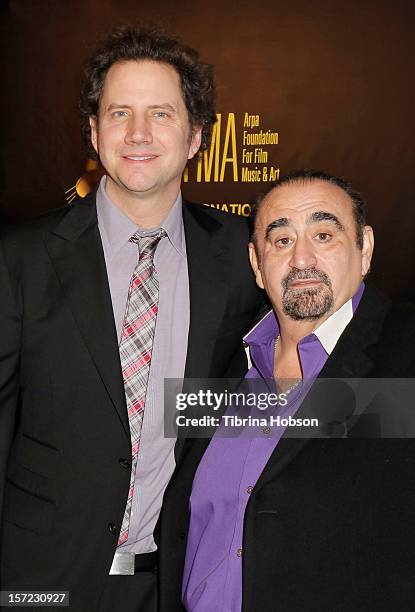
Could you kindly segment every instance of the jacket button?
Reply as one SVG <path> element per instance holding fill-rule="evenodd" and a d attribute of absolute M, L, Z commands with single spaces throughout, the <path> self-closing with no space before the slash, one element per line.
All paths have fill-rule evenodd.
<path fill-rule="evenodd" d="M 186 534 L 185 532 L 184 532 L 180 532 L 179 537 L 179 538 L 183 540 L 184 538 L 185 540 Z"/>
<path fill-rule="evenodd" d="M 115 524 L 111 522 L 108 525 L 109 532 L 113 535 L 116 535 L 117 531 L 117 528 Z"/>
<path fill-rule="evenodd" d="M 131 467 L 131 463 L 129 460 L 122 458 L 121 457 L 118 461 L 121 466 L 125 469 L 130 469 Z"/>

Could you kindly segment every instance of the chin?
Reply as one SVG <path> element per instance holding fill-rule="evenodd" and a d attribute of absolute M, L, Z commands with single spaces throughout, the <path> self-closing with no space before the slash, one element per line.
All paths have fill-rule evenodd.
<path fill-rule="evenodd" d="M 293 320 L 317 321 L 328 313 L 333 310 L 334 304 L 334 298 L 331 289 L 324 286 L 321 288 L 309 288 L 301 290 L 291 290 L 286 291 L 283 300 L 283 309 L 286 315 Z"/>

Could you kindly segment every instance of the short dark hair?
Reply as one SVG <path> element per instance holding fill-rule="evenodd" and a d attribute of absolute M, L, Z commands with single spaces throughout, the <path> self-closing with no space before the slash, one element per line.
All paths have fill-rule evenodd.
<path fill-rule="evenodd" d="M 261 194 L 257 197 L 253 211 L 254 220 L 258 212 L 262 202 L 269 193 L 285 185 L 294 184 L 304 184 L 308 182 L 321 181 L 335 185 L 344 191 L 351 198 L 356 229 L 356 241 L 359 248 L 363 249 L 363 232 L 366 221 L 366 204 L 361 194 L 353 188 L 351 184 L 342 178 L 330 174 L 320 170 L 316 170 L 300 169 L 285 174 L 264 193 Z M 255 230 L 254 230 L 252 238 L 255 245 Z"/>
<path fill-rule="evenodd" d="M 191 48 L 183 45 L 175 38 L 158 29 L 127 26 L 122 26 L 117 28 L 99 45 L 85 64 L 84 79 L 78 105 L 82 121 L 82 130 L 85 143 L 89 154 L 96 160 L 97 156 L 91 142 L 90 117 L 97 117 L 106 75 L 111 66 L 118 62 L 149 60 L 171 65 L 177 72 L 180 78 L 182 93 L 192 129 L 197 126 L 202 126 L 202 148 L 206 148 L 209 144 L 213 126 L 216 121 L 215 100 L 215 87 L 212 66 L 201 61 L 198 52 Z"/>

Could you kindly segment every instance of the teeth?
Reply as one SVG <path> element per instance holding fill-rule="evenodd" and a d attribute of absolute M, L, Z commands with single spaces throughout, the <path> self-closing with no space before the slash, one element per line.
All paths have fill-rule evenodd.
<path fill-rule="evenodd" d="M 143 160 L 153 159 L 155 157 L 153 156 L 127 156 L 127 159 L 142 161 Z"/>

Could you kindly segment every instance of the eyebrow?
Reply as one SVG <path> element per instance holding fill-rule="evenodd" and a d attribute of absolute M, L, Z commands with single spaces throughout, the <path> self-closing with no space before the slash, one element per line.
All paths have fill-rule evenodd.
<path fill-rule="evenodd" d="M 285 227 L 289 225 L 290 221 L 286 217 L 282 217 L 275 220 L 268 225 L 265 232 L 265 239 L 266 241 L 269 237 L 269 236 L 272 231 L 281 227 Z"/>
<path fill-rule="evenodd" d="M 177 112 L 176 110 L 171 104 L 167 103 L 164 103 L 160 104 L 154 104 L 149 106 L 148 108 L 152 110 L 152 109 L 156 109 L 159 108 L 169 110 L 175 113 Z M 133 108 L 131 106 L 127 104 L 111 103 L 107 108 L 106 110 L 109 111 L 116 109 L 125 108 L 129 109 Z"/>
<path fill-rule="evenodd" d="M 148 107 L 150 109 L 158 109 L 156 108 L 166 109 L 171 111 L 175 113 L 177 112 L 175 108 L 169 103 L 164 103 L 160 104 L 154 104 Z"/>
<path fill-rule="evenodd" d="M 334 214 L 323 211 L 318 211 L 313 213 L 308 217 L 306 221 L 307 225 L 318 222 L 325 221 L 333 224 L 340 231 L 344 231 L 344 227 L 338 218 Z"/>
<path fill-rule="evenodd" d="M 323 221 L 331 223 L 340 231 L 344 231 L 344 227 L 338 218 L 334 214 L 323 211 L 316 211 L 309 216 L 306 221 L 306 224 L 309 225 Z M 271 222 L 267 227 L 265 233 L 265 241 L 269 238 L 270 233 L 274 230 L 291 225 L 291 221 L 285 217 L 281 217 Z"/>
<path fill-rule="evenodd" d="M 111 103 L 107 108 L 106 110 L 109 111 L 116 109 L 123 108 L 130 108 L 132 107 L 127 104 L 125 104 Z"/>

